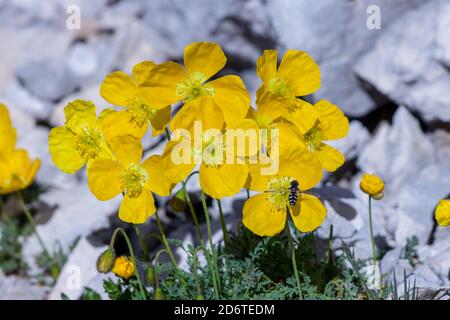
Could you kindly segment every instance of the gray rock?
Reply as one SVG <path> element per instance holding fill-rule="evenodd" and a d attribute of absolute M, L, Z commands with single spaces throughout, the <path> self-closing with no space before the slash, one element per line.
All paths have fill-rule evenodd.
<path fill-rule="evenodd" d="M 397 1 L 380 0 L 348 1 L 333 0 L 329 1 L 305 1 L 273 0 L 268 2 L 267 7 L 281 47 L 287 49 L 291 48 L 305 50 L 309 52 L 320 64 L 322 77 L 322 89 L 317 93 L 318 97 L 328 99 L 342 107 L 347 114 L 355 116 L 360 116 L 365 114 L 375 107 L 370 97 L 361 87 L 352 71 L 354 62 L 360 55 L 369 51 L 378 37 L 382 36 L 390 25 L 402 14 L 413 8 L 415 4 L 423 3 L 425 1 L 415 1 L 413 5 L 409 0 Z M 368 17 L 366 11 L 369 5 L 376 5 L 380 6 L 382 29 L 378 30 L 371 30 L 366 27 L 366 21 Z"/>
<path fill-rule="evenodd" d="M 9 276 L 7 277 L 0 273 L 0 300 L 42 300 L 46 298 L 49 288 L 45 286 L 41 286 L 30 283 L 29 279 L 22 278 L 15 276 Z"/>
<path fill-rule="evenodd" d="M 72 73 L 68 69 L 64 60 L 55 58 L 56 59 L 42 58 L 35 57 L 35 59 L 27 60 L 18 66 L 17 71 L 17 76 L 25 88 L 35 95 L 45 100 L 56 101 L 73 92 L 77 89 L 77 84 Z"/>
<path fill-rule="evenodd" d="M 450 74 L 448 70 L 450 51 L 449 43 L 450 37 L 450 29 L 446 26 L 450 25 L 450 2 L 437 0 L 430 1 L 414 10 L 408 12 L 385 30 L 378 40 L 374 49 L 359 60 L 355 67 L 355 72 L 361 77 L 373 85 L 381 92 L 399 104 L 403 104 L 420 113 L 425 120 L 435 120 L 450 121 L 450 95 L 448 89 L 450 85 Z"/>
<path fill-rule="evenodd" d="M 60 300 L 63 293 L 72 300 L 79 299 L 83 292 L 85 287 L 89 286 L 99 275 L 96 267 L 96 263 L 99 256 L 108 246 L 97 247 L 99 248 L 94 247 L 83 237 L 78 243 L 70 255 L 60 274 L 57 281 L 48 297 L 49 300 Z"/>

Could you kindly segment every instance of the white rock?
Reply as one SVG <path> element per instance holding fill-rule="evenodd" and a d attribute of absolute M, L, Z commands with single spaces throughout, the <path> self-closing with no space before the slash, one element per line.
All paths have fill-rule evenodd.
<path fill-rule="evenodd" d="M 428 2 L 414 10 L 408 12 L 385 30 L 378 40 L 374 49 L 359 60 L 355 67 L 356 73 L 374 86 L 382 93 L 399 104 L 403 104 L 414 110 L 418 111 L 426 120 L 438 119 L 444 121 L 450 121 L 450 95 L 448 89 L 450 85 L 450 75 L 448 71 L 448 65 L 450 53 L 450 29 L 446 26 L 450 25 L 450 3 L 444 0 L 428 1 Z"/>
<path fill-rule="evenodd" d="M 41 300 L 45 299 L 49 290 L 48 287 L 31 284 L 29 280 L 15 276 L 6 276 L 0 273 L 0 300 Z"/>
<path fill-rule="evenodd" d="M 67 185 L 65 189 L 60 188 L 52 189 L 41 196 L 41 200 L 51 207 L 56 207 L 53 215 L 45 225 L 38 225 L 38 231 L 47 247 L 54 248 L 58 242 L 62 247 L 66 251 L 78 236 L 86 237 L 96 230 L 109 227 L 109 217 L 117 211 L 121 198 L 117 197 L 109 201 L 102 202 L 97 200 L 89 191 L 85 180 L 78 184 Z M 41 252 L 42 250 L 34 236 L 30 236 L 26 241 L 23 249 L 24 255 L 27 259 L 29 264 L 33 266 L 33 257 Z"/>
<path fill-rule="evenodd" d="M 326 98 L 341 106 L 348 115 L 361 116 L 374 108 L 374 104 L 369 96 L 361 87 L 352 71 L 354 62 L 360 55 L 370 50 L 377 38 L 383 35 L 390 24 L 394 22 L 399 16 L 413 7 L 409 0 L 397 1 L 379 0 L 349 1 L 332 0 L 328 1 L 307 1 L 271 0 L 266 4 L 282 49 L 296 49 L 308 51 L 321 65 L 322 89 L 316 94 L 321 98 Z M 370 30 L 366 25 L 369 16 L 366 11 L 370 4 L 380 6 L 382 30 Z M 425 1 L 416 1 L 416 5 Z"/>
<path fill-rule="evenodd" d="M 36 96 L 46 100 L 56 101 L 75 91 L 77 87 L 77 84 L 72 73 L 67 67 L 65 62 L 61 59 L 49 59 L 49 57 L 35 57 L 37 58 L 26 60 L 20 64 L 17 69 L 17 76 L 27 89 Z"/>
<path fill-rule="evenodd" d="M 94 247 L 89 243 L 87 239 L 83 237 L 79 241 L 70 255 L 60 274 L 56 283 L 48 297 L 49 300 L 60 300 L 63 293 L 72 300 L 79 299 L 86 287 L 98 276 L 98 272 L 96 268 L 96 263 L 99 256 L 108 246 Z"/>

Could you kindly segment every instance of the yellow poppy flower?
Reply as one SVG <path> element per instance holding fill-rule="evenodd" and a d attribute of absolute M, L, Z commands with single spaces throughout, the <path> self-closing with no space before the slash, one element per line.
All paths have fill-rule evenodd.
<path fill-rule="evenodd" d="M 210 97 L 209 102 L 218 106 L 221 110 L 226 123 L 231 125 L 236 123 L 245 118 L 250 102 L 250 96 L 246 89 L 245 85 L 239 77 L 234 75 L 229 75 L 207 82 L 207 80 L 220 71 L 226 64 L 226 57 L 220 46 L 216 43 L 196 42 L 187 46 L 184 51 L 184 67 L 174 62 L 169 62 L 163 63 L 155 67 L 143 85 L 157 89 L 158 94 L 158 98 L 166 104 L 172 104 L 181 100 L 186 104 L 178 113 L 178 117 L 188 117 L 192 110 L 189 106 L 192 101 L 206 97 Z M 175 121 L 170 125 L 172 131 L 178 129 L 180 122 Z"/>
<path fill-rule="evenodd" d="M 202 190 L 211 197 L 217 199 L 234 195 L 242 189 L 246 181 L 248 174 L 248 167 L 243 158 L 246 156 L 245 151 L 241 155 L 236 147 L 236 139 L 227 141 L 226 136 L 221 130 L 222 125 L 219 120 L 221 113 L 220 109 L 211 107 L 213 106 L 205 102 L 203 110 L 211 109 L 208 114 L 211 118 L 219 127 L 215 130 L 208 130 L 213 128 L 208 128 L 202 132 L 201 140 L 192 135 L 175 137 L 167 144 L 162 156 L 166 175 L 175 183 L 179 182 L 186 178 L 199 163 L 199 179 Z M 235 152 L 227 145 L 233 143 Z M 179 157 L 180 161 L 174 159 L 174 157 Z"/>
<path fill-rule="evenodd" d="M 306 147 L 312 155 L 317 158 L 323 168 L 328 171 L 333 172 L 345 162 L 345 157 L 339 151 L 325 143 L 326 141 L 340 139 L 347 135 L 349 128 L 349 121 L 338 107 L 325 100 L 321 100 L 313 106 L 317 109 L 319 116 L 313 127 L 304 134 L 297 128 L 291 128 L 291 131 L 296 131 L 296 135 L 280 133 L 280 155 L 294 153 L 298 150 L 302 150 Z M 283 126 L 289 126 L 287 123 Z"/>
<path fill-rule="evenodd" d="M 319 67 L 311 57 L 305 51 L 292 50 L 288 50 L 284 56 L 278 68 L 277 67 L 277 50 L 265 50 L 262 56 L 259 57 L 257 64 L 257 73 L 263 82 L 262 86 L 257 90 L 257 105 L 269 105 L 272 109 L 274 117 L 282 116 L 294 124 L 304 133 L 313 126 L 318 116 L 315 110 L 310 104 L 296 97 L 308 95 L 316 91 L 320 88 L 320 71 Z"/>
<path fill-rule="evenodd" d="M 250 166 L 250 170 L 249 189 L 263 192 L 249 198 L 245 203 L 243 209 L 243 224 L 254 233 L 260 236 L 272 236 L 281 232 L 285 227 L 288 211 L 297 229 L 303 232 L 311 232 L 321 225 L 326 217 L 326 208 L 318 198 L 305 192 L 312 187 L 315 179 L 308 176 L 308 171 L 304 171 L 305 168 L 296 163 L 289 161 L 282 161 L 277 175 L 261 175 L 261 165 Z M 291 182 L 295 180 L 299 183 L 299 190 L 297 202 L 293 207 L 289 202 L 289 195 L 291 191 Z"/>
<path fill-rule="evenodd" d="M 440 226 L 450 226 L 450 200 L 446 200 L 442 199 L 436 208 L 435 213 L 435 217 L 437 221 Z"/>
<path fill-rule="evenodd" d="M 31 185 L 40 167 L 40 159 L 31 160 L 26 150 L 18 149 L 19 150 L 0 151 L 0 194 L 7 194 L 24 189 Z"/>
<path fill-rule="evenodd" d="M 151 61 L 143 61 L 133 67 L 132 76 L 120 71 L 116 71 L 107 75 L 101 85 L 100 90 L 100 95 L 107 101 L 112 104 L 126 108 L 126 110 L 116 112 L 111 110 L 105 118 L 104 133 L 108 140 L 119 135 L 130 134 L 140 138 L 145 136 L 149 122 L 153 129 L 153 135 L 161 134 L 170 120 L 170 106 L 161 103 L 158 94 L 155 90 L 141 86 L 151 73 L 156 64 Z"/>
<path fill-rule="evenodd" d="M 384 183 L 381 178 L 376 175 L 370 174 L 364 174 L 361 179 L 360 184 L 360 189 L 365 193 L 374 198 L 381 197 L 384 189 Z"/>
<path fill-rule="evenodd" d="M 143 151 L 141 143 L 139 139 L 130 135 L 125 135 L 116 137 L 111 140 L 111 148 L 117 160 L 107 159 L 99 159 L 92 162 L 88 169 L 88 184 L 91 191 L 98 200 L 104 201 L 112 199 L 122 192 L 124 196 L 119 211 L 119 218 L 124 221 L 135 224 L 143 224 L 156 210 L 152 191 L 162 196 L 168 196 L 173 186 L 171 181 L 167 179 L 161 165 L 161 158 L 155 155 L 150 157 L 142 163 L 141 162 Z"/>
<path fill-rule="evenodd" d="M 135 267 L 133 261 L 129 258 L 125 256 L 119 256 L 119 257 L 115 259 L 114 264 L 112 270 L 113 273 L 117 276 L 127 280 L 135 274 Z"/>
<path fill-rule="evenodd" d="M 67 105 L 64 110 L 66 118 L 65 126 L 56 127 L 52 129 L 49 135 L 49 148 L 52 160 L 59 169 L 66 173 L 74 173 L 87 163 L 89 165 L 92 160 L 102 158 L 112 158 L 111 152 L 102 131 L 101 121 L 97 119 L 96 114 L 95 106 L 92 102 L 81 100 L 75 100 Z"/>
<path fill-rule="evenodd" d="M 5 150 L 10 150 L 14 148 L 16 143 L 16 130 L 12 126 L 10 117 L 9 112 L 6 106 L 0 103 L 0 150 L 4 151 Z"/>

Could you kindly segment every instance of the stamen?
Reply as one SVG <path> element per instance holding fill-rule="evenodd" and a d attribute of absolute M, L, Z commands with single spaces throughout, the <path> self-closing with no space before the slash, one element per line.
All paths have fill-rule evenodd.
<path fill-rule="evenodd" d="M 191 74 L 189 78 L 176 84 L 176 95 L 181 98 L 185 103 L 201 96 L 214 96 L 215 92 L 214 88 L 210 85 L 204 83 L 207 79 L 205 75 L 199 72 L 196 72 Z"/>
<path fill-rule="evenodd" d="M 124 171 L 121 177 L 122 189 L 127 196 L 131 198 L 137 198 L 142 192 L 143 188 L 149 177 L 147 171 L 139 165 L 133 163 Z"/>
<path fill-rule="evenodd" d="M 142 127 L 150 121 L 154 117 L 156 110 L 147 105 L 143 99 L 138 94 L 128 103 L 128 111 L 131 115 L 131 122 L 139 127 Z"/>
<path fill-rule="evenodd" d="M 82 134 L 77 136 L 76 148 L 82 158 L 86 160 L 95 159 L 101 151 L 101 147 L 103 140 L 103 136 L 100 130 L 93 128 L 84 127 Z"/>

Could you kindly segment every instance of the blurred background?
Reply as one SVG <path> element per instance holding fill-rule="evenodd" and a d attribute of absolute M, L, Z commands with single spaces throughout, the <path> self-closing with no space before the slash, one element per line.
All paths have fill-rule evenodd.
<path fill-rule="evenodd" d="M 48 246 L 66 251 L 67 263 L 54 286 L 42 284 L 34 277 L 41 272 L 34 259 L 41 249 L 33 236 L 22 239 L 21 247 L 28 270 L 20 273 L 16 268 L 0 271 L 0 299 L 59 299 L 62 292 L 76 300 L 85 286 L 101 291 L 102 276 L 95 271 L 95 260 L 108 242 L 114 227 L 121 225 L 115 215 L 120 199 L 100 203 L 88 191 L 84 172 L 71 176 L 60 172 L 51 164 L 46 139 L 50 128 L 64 123 L 63 108 L 68 102 L 78 98 L 92 100 L 100 109 L 110 106 L 99 96 L 99 85 L 107 73 L 119 69 L 129 73 L 134 64 L 144 59 L 159 63 L 167 60 L 182 61 L 183 47 L 194 41 L 215 41 L 221 45 L 229 59 L 223 74 L 235 73 L 241 76 L 253 97 L 260 83 L 255 73 L 256 60 L 264 49 L 278 49 L 282 53 L 288 49 L 306 50 L 321 66 L 322 88 L 308 100 L 328 99 L 342 108 L 351 121 L 351 129 L 348 137 L 333 144 L 346 154 L 347 164 L 331 175 L 327 175 L 317 193 L 321 195 L 329 210 L 327 221 L 317 232 L 319 238 L 327 239 L 330 226 L 334 225 L 335 247 L 339 249 L 340 239 L 354 244 L 358 257 L 367 258 L 371 255 L 367 213 L 367 199 L 357 187 L 362 172 L 374 172 L 386 181 L 385 199 L 374 203 L 375 232 L 377 243 L 383 254 L 381 268 L 388 278 L 405 272 L 436 296 L 450 286 L 450 231 L 435 226 L 433 213 L 438 200 L 450 194 L 450 2 L 445 0 L 171 0 L 0 0 L 0 101 L 8 106 L 19 135 L 19 146 L 28 148 L 33 156 L 42 158 L 42 167 L 38 175 L 39 195 L 33 209 L 40 233 Z M 194 231 L 188 214 L 175 212 L 167 205 L 168 199 L 158 198 L 158 206 L 170 237 L 193 243 Z M 241 207 L 245 196 L 245 192 L 231 199 L 223 199 L 230 230 L 234 231 L 241 218 Z M 145 140 L 147 154 L 162 152 L 162 139 L 148 136 Z M 192 179 L 189 188 L 194 198 L 198 195 L 199 185 Z M 68 278 L 80 270 L 80 282 L 71 286 Z M 220 241 L 221 233 L 218 220 L 214 218 L 215 238 Z M 151 218 L 143 229 L 157 230 Z M 216 203 L 211 203 L 211 213 L 217 217 Z M 177 251 L 180 264 L 184 264 L 183 251 Z"/>

